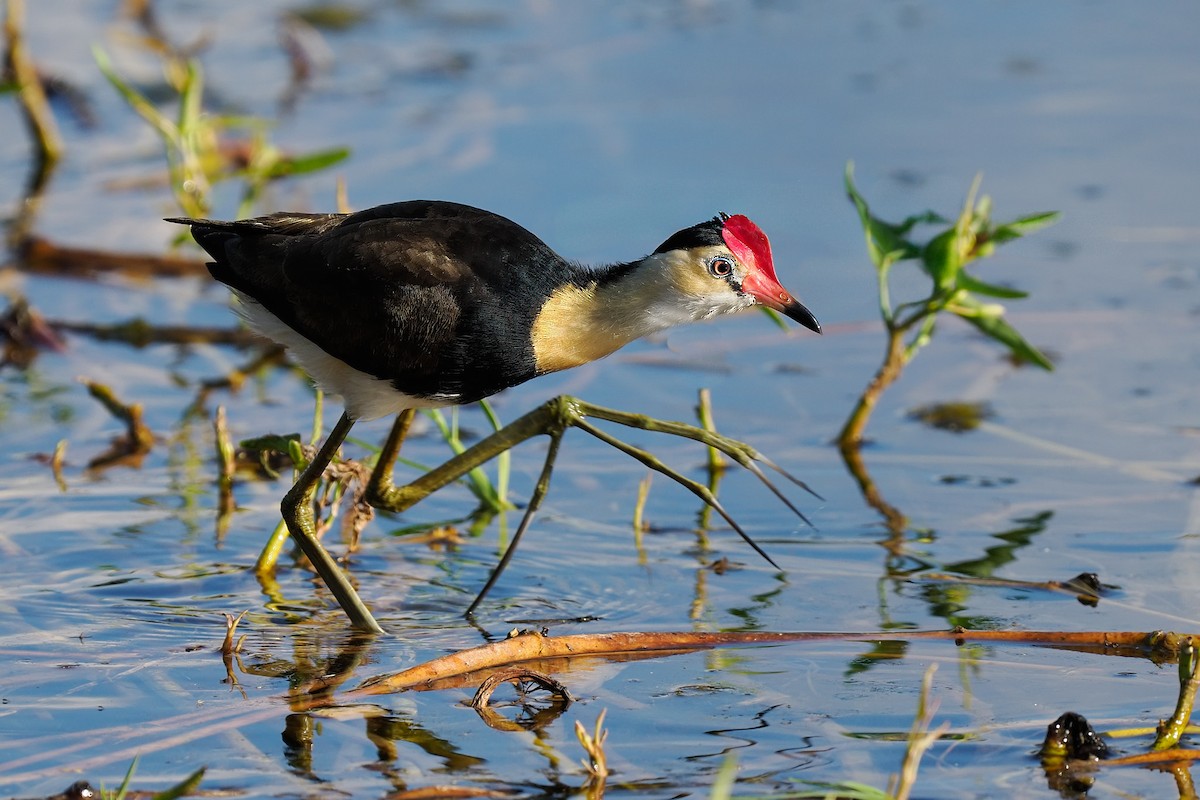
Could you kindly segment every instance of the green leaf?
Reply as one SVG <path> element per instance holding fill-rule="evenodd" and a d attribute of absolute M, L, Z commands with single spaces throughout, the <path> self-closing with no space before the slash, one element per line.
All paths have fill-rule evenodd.
<path fill-rule="evenodd" d="M 790 330 L 790 326 L 781 314 L 773 309 L 763 306 L 758 306 L 759 310 L 775 323 L 775 325 L 785 332 Z"/>
<path fill-rule="evenodd" d="M 877 269 L 885 269 L 897 260 L 914 257 L 918 252 L 916 247 L 905 238 L 905 234 L 918 222 L 923 220 L 926 215 L 918 215 L 907 219 L 903 225 L 899 226 L 888 223 L 873 216 L 866 201 L 858 192 L 853 181 L 853 162 L 847 162 L 845 174 L 845 187 L 849 197 L 857 209 L 864 232 L 869 256 Z"/>
<path fill-rule="evenodd" d="M 938 290 L 946 291 L 955 286 L 963 264 L 957 227 L 952 227 L 935 237 L 925 245 L 921 252 L 921 260 L 925 269 L 932 278 Z"/>
<path fill-rule="evenodd" d="M 138 763 L 138 756 L 135 756 L 132 761 L 126 773 L 122 782 L 115 792 L 111 793 L 105 793 L 102 788 L 101 796 L 108 796 L 112 800 L 125 800 L 134 774 Z"/>
<path fill-rule="evenodd" d="M 497 478 L 495 488 L 496 511 L 514 507 L 507 499 L 511 467 L 511 450 L 506 450 L 497 456 Z M 496 413 L 489 403 L 486 399 L 478 401 L 480 408 L 486 417 L 494 432 L 499 432 L 503 427 Z"/>
<path fill-rule="evenodd" d="M 197 790 L 206 771 L 206 767 L 201 767 L 191 774 L 178 784 L 153 795 L 151 800 L 172 800 L 192 794 Z"/>
<path fill-rule="evenodd" d="M 892 227 L 900 234 L 906 235 L 910 232 L 912 228 L 918 224 L 944 224 L 950 221 L 941 215 L 931 210 L 907 217 L 901 224 Z"/>
<path fill-rule="evenodd" d="M 1034 364 L 1048 371 L 1053 370 L 1053 365 L 1046 356 L 1029 343 L 1010 325 L 1005 321 L 1002 314 L 992 313 L 984 306 L 969 296 L 957 298 L 957 307 L 951 307 L 952 311 L 991 338 L 1007 347 L 1018 359 Z"/>
<path fill-rule="evenodd" d="M 959 272 L 957 285 L 961 288 L 985 296 L 1006 299 L 1022 299 L 1028 297 L 1028 293 L 1023 291 L 985 282 L 971 275 L 964 270 Z"/>
<path fill-rule="evenodd" d="M 133 109 L 156 129 L 165 140 L 174 141 L 178 138 L 178 128 L 140 93 L 125 81 L 116 71 L 106 53 L 102 48 L 95 46 L 93 50 L 93 56 L 101 72 Z"/>
<path fill-rule="evenodd" d="M 272 179 L 311 173 L 325 169 L 346 159 L 350 154 L 350 148 L 340 147 L 318 151 L 300 156 L 278 158 L 267 171 L 267 177 Z"/>
<path fill-rule="evenodd" d="M 477 466 L 469 471 L 463 479 L 468 488 L 480 503 L 482 508 L 497 511 L 507 508 L 507 503 L 488 477 L 482 466 Z M 458 421 L 458 407 L 452 407 L 451 418 L 448 423 L 445 416 L 438 408 L 425 409 L 424 413 L 435 422 L 443 439 L 456 456 L 462 454 L 467 448 L 459 436 Z"/>
<path fill-rule="evenodd" d="M 722 762 L 714 778 L 710 791 L 709 800 L 730 800 L 737 776 L 737 763 L 736 756 L 729 752 Z"/>
<path fill-rule="evenodd" d="M 1020 218 L 997 226 L 991 233 L 990 238 L 994 241 L 1000 243 L 1019 238 L 1032 233 L 1056 223 L 1061 215 L 1060 212 L 1041 212 Z"/>
<path fill-rule="evenodd" d="M 180 91 L 180 100 L 177 125 L 182 137 L 196 137 L 200 131 L 200 119 L 202 112 L 203 80 L 203 74 L 197 61 L 193 59 L 189 59 L 185 62 L 182 87 Z"/>

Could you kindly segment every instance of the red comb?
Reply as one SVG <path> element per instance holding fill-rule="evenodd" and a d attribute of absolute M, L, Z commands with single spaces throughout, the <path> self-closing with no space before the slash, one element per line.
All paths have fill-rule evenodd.
<path fill-rule="evenodd" d="M 766 234 L 752 221 L 744 215 L 734 215 L 725 220 L 722 237 L 729 248 L 747 268 L 759 270 L 774 281 L 779 281 L 774 270 L 770 244 Z"/>

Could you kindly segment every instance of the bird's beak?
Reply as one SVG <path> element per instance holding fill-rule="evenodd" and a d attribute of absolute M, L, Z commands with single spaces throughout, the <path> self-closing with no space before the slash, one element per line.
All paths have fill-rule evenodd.
<path fill-rule="evenodd" d="M 775 310 L 781 311 L 786 316 L 818 334 L 822 333 L 821 325 L 814 315 L 800 302 L 792 298 L 790 302 Z"/>
<path fill-rule="evenodd" d="M 819 334 L 821 333 L 821 326 L 815 316 L 780 284 L 775 280 L 759 271 L 753 271 L 748 274 L 743 282 L 742 288 L 759 303 L 781 313 L 807 328 Z"/>

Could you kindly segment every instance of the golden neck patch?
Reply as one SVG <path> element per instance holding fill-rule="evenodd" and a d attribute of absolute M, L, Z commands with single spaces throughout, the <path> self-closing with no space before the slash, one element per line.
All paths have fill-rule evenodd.
<path fill-rule="evenodd" d="M 605 356 L 643 336 L 678 325 L 736 311 L 752 304 L 753 300 L 739 295 L 725 281 L 713 277 L 707 271 L 706 258 L 713 254 L 728 254 L 727 250 L 716 246 L 689 251 L 672 251 L 651 255 L 631 271 L 606 282 L 602 276 L 584 286 L 569 284 L 558 288 L 546 302 L 532 325 L 531 340 L 538 372 L 545 373 L 581 365 Z"/>
<path fill-rule="evenodd" d="M 530 332 L 537 372 L 542 373 L 553 372 L 581 365 L 608 355 L 636 337 L 623 338 L 592 324 L 598 303 L 595 283 L 584 288 L 571 284 L 561 287 L 551 295 L 536 318 Z"/>

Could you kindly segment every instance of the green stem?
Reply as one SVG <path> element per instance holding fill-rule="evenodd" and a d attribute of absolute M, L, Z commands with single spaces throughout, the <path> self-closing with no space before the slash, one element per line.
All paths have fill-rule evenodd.
<path fill-rule="evenodd" d="M 1197 654 L 1192 638 L 1188 637 L 1179 648 L 1179 667 L 1180 689 L 1175 710 L 1170 718 L 1164 721 L 1158 726 L 1156 739 L 1151 748 L 1152 753 L 1176 747 L 1187 728 L 1192 712 L 1197 688 L 1200 683 L 1200 672 L 1197 668 Z"/>
<path fill-rule="evenodd" d="M 906 350 L 903 339 L 905 328 L 889 325 L 887 345 L 883 362 L 859 398 L 836 440 L 843 452 L 860 446 L 863 440 L 863 433 L 871 415 L 883 392 L 898 379 L 904 367 L 907 363 Z"/>

